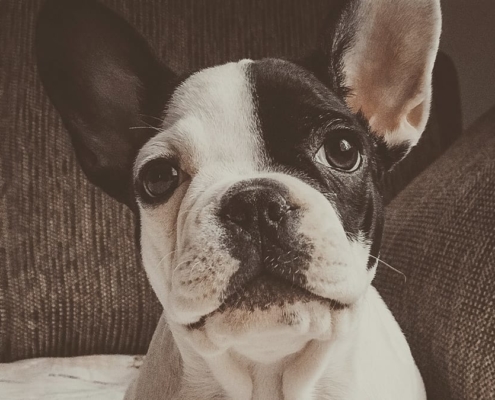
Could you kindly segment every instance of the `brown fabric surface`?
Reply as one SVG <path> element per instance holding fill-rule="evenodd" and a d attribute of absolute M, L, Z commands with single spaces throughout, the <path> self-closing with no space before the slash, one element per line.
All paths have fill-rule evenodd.
<path fill-rule="evenodd" d="M 161 311 L 137 258 L 134 242 L 134 222 L 131 213 L 89 184 L 78 167 L 66 132 L 43 91 L 37 74 L 34 55 L 34 25 L 42 0 L 0 0 L 0 314 L 0 362 L 40 356 L 70 356 L 97 353 L 145 353 Z M 106 0 L 106 4 L 120 13 L 144 35 L 160 57 L 178 73 L 245 57 L 258 58 L 265 56 L 292 58 L 304 55 L 314 46 L 319 28 L 332 0 Z M 409 179 L 443 150 L 444 142 L 435 139 L 439 132 L 447 132 L 436 112 L 427 131 L 434 139 L 419 159 L 410 163 L 415 167 L 401 177 L 400 169 L 394 172 L 393 192 L 402 188 Z M 458 98 L 435 91 L 446 113 L 458 114 Z"/>
<path fill-rule="evenodd" d="M 382 256 L 383 260 L 406 274 L 408 282 L 382 264 L 379 268 L 375 284 L 403 328 L 425 381 L 429 399 L 439 400 L 452 399 L 495 399 L 495 106 L 438 160 L 394 199 L 388 207 Z"/>

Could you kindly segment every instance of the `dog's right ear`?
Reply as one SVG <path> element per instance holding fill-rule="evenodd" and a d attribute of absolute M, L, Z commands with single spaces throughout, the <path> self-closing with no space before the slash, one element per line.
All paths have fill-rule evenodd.
<path fill-rule="evenodd" d="M 133 194 L 131 180 L 133 163 L 139 149 L 154 133 L 164 110 L 165 105 L 175 86 L 176 78 L 173 72 L 161 65 L 153 55 L 143 38 L 125 21 L 107 8 L 93 0 L 48 0 L 41 11 L 38 21 L 36 47 L 39 72 L 47 93 L 58 111 L 71 137 L 78 160 L 90 181 L 121 202 L 133 206 Z"/>
<path fill-rule="evenodd" d="M 367 121 L 382 150 L 384 167 L 389 168 L 406 154 L 412 146 L 416 145 L 424 130 L 428 119 L 432 94 L 432 72 L 439 44 L 441 25 L 440 0 L 339 0 L 332 2 L 334 7 L 325 24 L 320 45 L 316 52 L 301 64 L 311 70 L 340 96 L 344 99 L 351 111 L 364 117 Z"/>

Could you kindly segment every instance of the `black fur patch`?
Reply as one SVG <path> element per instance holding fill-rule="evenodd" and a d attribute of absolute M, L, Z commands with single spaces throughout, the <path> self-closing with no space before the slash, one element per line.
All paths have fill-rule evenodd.
<path fill-rule="evenodd" d="M 322 193 L 336 205 L 337 212 L 341 217 L 344 229 L 349 237 L 355 237 L 360 233 L 364 234 L 366 239 L 371 245 L 371 256 L 378 257 L 383 216 L 380 188 L 381 167 L 377 165 L 377 145 L 369 130 L 367 123 L 358 115 L 353 114 L 346 106 L 341 94 L 337 94 L 308 71 L 295 64 L 283 60 L 266 59 L 251 64 L 250 77 L 256 104 L 257 117 L 261 134 L 266 146 L 266 150 L 274 166 L 280 170 L 298 177 Z M 363 161 L 359 169 L 351 173 L 336 170 L 315 161 L 315 155 L 326 137 L 342 130 L 352 131 L 360 145 Z"/>

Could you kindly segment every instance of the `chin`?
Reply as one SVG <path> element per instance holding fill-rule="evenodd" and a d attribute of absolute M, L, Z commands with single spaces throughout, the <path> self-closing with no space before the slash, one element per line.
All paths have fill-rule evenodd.
<path fill-rule="evenodd" d="M 349 325 L 349 316 L 354 312 L 355 306 L 345 305 L 333 300 L 318 296 L 296 285 L 266 276 L 260 276 L 249 284 L 228 297 L 217 309 L 201 318 L 198 322 L 182 326 L 183 332 L 195 349 L 201 354 L 232 352 L 254 362 L 269 364 L 298 353 L 311 341 L 330 341 L 336 333 L 342 331 L 342 325 Z"/>

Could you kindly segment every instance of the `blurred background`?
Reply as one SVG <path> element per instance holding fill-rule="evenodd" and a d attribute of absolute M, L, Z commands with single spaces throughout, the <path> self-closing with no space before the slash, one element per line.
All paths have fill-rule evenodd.
<path fill-rule="evenodd" d="M 451 57 L 456 67 L 459 78 L 464 127 L 467 127 L 495 103 L 495 0 L 442 0 L 443 20 L 443 29 L 441 49 Z"/>

